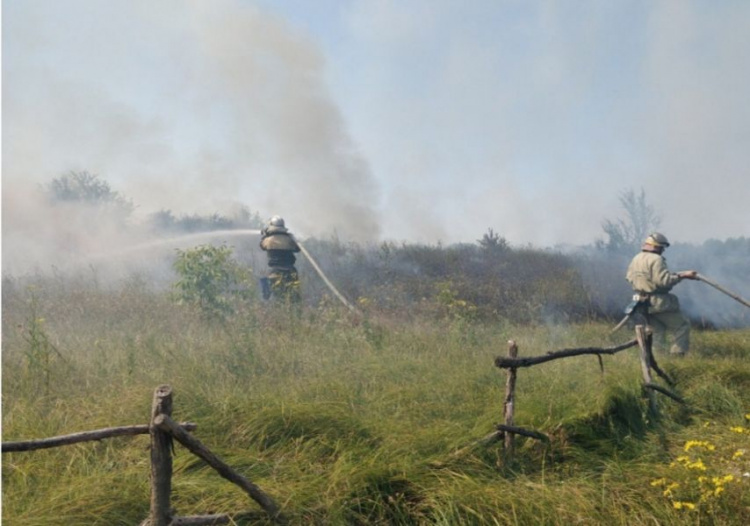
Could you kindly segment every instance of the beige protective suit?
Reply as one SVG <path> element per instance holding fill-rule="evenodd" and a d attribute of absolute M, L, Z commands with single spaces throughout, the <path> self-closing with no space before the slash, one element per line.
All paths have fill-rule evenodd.
<path fill-rule="evenodd" d="M 671 341 L 670 354 L 681 355 L 687 353 L 689 346 L 690 323 L 681 313 L 678 297 L 670 293 L 673 287 L 683 279 L 676 274 L 669 271 L 664 257 L 657 253 L 644 250 L 633 258 L 627 270 L 626 279 L 631 285 L 634 291 L 648 296 L 650 304 L 648 312 L 649 322 L 653 329 L 655 342 L 662 343 L 666 338 L 667 334 L 671 334 Z"/>
<path fill-rule="evenodd" d="M 261 232 L 262 237 L 259 248 L 267 252 L 269 269 L 268 276 L 270 283 L 272 295 L 296 303 L 301 300 L 299 279 L 295 264 L 295 253 L 301 250 L 286 228 L 271 226 Z"/>

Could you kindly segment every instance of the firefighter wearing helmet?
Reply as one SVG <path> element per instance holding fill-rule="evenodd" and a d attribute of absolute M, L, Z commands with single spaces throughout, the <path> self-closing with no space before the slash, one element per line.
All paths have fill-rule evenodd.
<path fill-rule="evenodd" d="M 283 218 L 277 215 L 272 217 L 261 231 L 260 248 L 266 252 L 268 257 L 268 272 L 267 277 L 262 283 L 264 299 L 268 299 L 272 296 L 292 302 L 300 301 L 299 279 L 295 264 L 296 260 L 295 253 L 299 252 L 300 248 L 286 227 Z"/>
<path fill-rule="evenodd" d="M 663 234 L 655 232 L 647 236 L 641 248 L 641 252 L 633 258 L 627 270 L 626 278 L 641 301 L 648 305 L 648 321 L 654 332 L 655 342 L 664 341 L 669 334 L 671 342 L 670 354 L 682 356 L 688 352 L 690 327 L 689 321 L 681 313 L 678 297 L 670 292 L 675 285 L 684 279 L 697 279 L 697 273 L 694 269 L 675 273 L 670 272 L 662 253 L 670 244 Z"/>

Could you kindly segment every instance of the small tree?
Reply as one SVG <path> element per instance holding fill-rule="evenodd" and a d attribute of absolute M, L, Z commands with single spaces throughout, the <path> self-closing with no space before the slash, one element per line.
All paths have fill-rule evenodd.
<path fill-rule="evenodd" d="M 171 210 L 167 209 L 163 209 L 150 214 L 147 219 L 147 224 L 150 229 L 155 232 L 158 233 L 168 232 L 174 229 L 177 220 Z"/>
<path fill-rule="evenodd" d="M 232 247 L 203 245 L 184 251 L 177 249 L 177 258 L 172 266 L 180 278 L 174 285 L 176 300 L 180 303 L 196 306 L 207 318 L 221 319 L 233 313 L 236 300 L 247 300 L 254 291 L 249 270 L 237 263 L 232 257 Z"/>
<path fill-rule="evenodd" d="M 109 184 L 98 176 L 85 171 L 79 172 L 72 171 L 60 177 L 53 179 L 44 189 L 52 204 L 63 203 L 84 204 L 94 208 L 108 211 L 124 219 L 130 216 L 134 209 L 133 203 L 112 189 Z"/>
<path fill-rule="evenodd" d="M 258 212 L 252 212 L 246 205 L 240 205 L 231 216 L 231 218 L 234 227 L 249 228 L 261 228 L 264 226 L 264 222 L 261 218 Z"/>
<path fill-rule="evenodd" d="M 598 244 L 613 252 L 628 252 L 637 251 L 643 241 L 651 232 L 659 227 L 661 223 L 661 217 L 647 201 L 645 190 L 641 189 L 639 194 L 632 189 L 624 192 L 620 195 L 619 200 L 625 212 L 625 218 L 614 221 L 608 219 L 603 222 L 602 227 L 607 237 L 605 241 Z"/>
<path fill-rule="evenodd" d="M 506 251 L 509 247 L 506 239 L 502 237 L 491 228 L 486 232 L 481 239 L 477 241 L 481 248 L 491 253 L 494 253 Z"/>

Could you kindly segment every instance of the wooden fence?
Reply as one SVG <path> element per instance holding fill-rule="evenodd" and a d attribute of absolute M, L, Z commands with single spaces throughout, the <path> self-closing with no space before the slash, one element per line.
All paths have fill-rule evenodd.
<path fill-rule="evenodd" d="M 652 370 L 672 388 L 675 383 L 659 366 L 654 357 L 652 347 L 652 333 L 644 325 L 636 325 L 634 339 L 620 345 L 606 348 L 581 348 L 552 351 L 540 356 L 526 357 L 518 357 L 518 346 L 512 339 L 508 343 L 508 355 L 495 358 L 495 365 L 507 371 L 506 387 L 503 407 L 504 411 L 504 423 L 496 425 L 496 430 L 479 442 L 484 443 L 503 439 L 505 459 L 512 458 L 515 435 L 520 435 L 548 442 L 548 437 L 542 433 L 516 426 L 514 422 L 514 413 L 516 396 L 515 391 L 518 369 L 535 365 L 562 358 L 585 355 L 594 355 L 598 358 L 600 367 L 603 371 L 602 355 L 612 355 L 638 345 L 643 382 L 643 388 L 648 398 L 649 410 L 654 417 L 658 417 L 659 411 L 656 395 L 657 391 L 680 403 L 686 403 L 683 399 L 668 388 L 655 383 L 652 376 Z"/>
<path fill-rule="evenodd" d="M 144 434 L 150 434 L 151 480 L 151 491 L 150 514 L 139 526 L 193 526 L 226 524 L 243 518 L 256 516 L 258 512 L 245 512 L 233 514 L 218 514 L 176 517 L 170 505 L 172 472 L 172 449 L 174 439 L 213 468 L 224 478 L 237 485 L 247 493 L 275 522 L 285 524 L 287 520 L 273 500 L 256 485 L 230 467 L 189 433 L 198 427 L 192 423 L 178 423 L 172 420 L 172 388 L 168 385 L 161 385 L 154 392 L 150 423 L 146 425 L 137 425 L 109 428 L 35 440 L 2 443 L 2 453 L 28 451 L 63 446 L 86 441 L 101 440 L 106 438 Z"/>

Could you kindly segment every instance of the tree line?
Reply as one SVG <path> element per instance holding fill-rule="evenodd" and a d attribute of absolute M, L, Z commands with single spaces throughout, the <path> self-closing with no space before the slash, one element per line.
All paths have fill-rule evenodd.
<path fill-rule="evenodd" d="M 406 316 L 416 313 L 471 320 L 503 318 L 518 322 L 541 322 L 576 321 L 594 318 L 618 319 L 631 292 L 623 276 L 629 260 L 639 249 L 646 236 L 661 225 L 661 216 L 649 202 L 644 189 L 623 191 L 619 196 L 622 212 L 620 218 L 604 219 L 602 223 L 603 239 L 595 240 L 589 245 L 566 251 L 531 247 L 513 247 L 496 229 L 490 228 L 473 243 L 438 245 L 386 242 L 369 245 L 342 241 L 335 237 L 305 240 L 306 246 L 347 297 L 370 307 L 402 312 Z M 253 280 L 240 270 L 245 262 L 227 246 L 219 250 L 198 247 L 196 251 L 181 251 L 175 257 L 173 268 L 177 275 L 174 287 L 184 295 L 205 302 L 215 311 L 228 312 L 221 286 L 227 288 L 226 296 L 248 300 L 254 294 L 237 294 L 238 289 L 253 288 Z M 750 238 L 740 237 L 723 240 L 711 239 L 699 245 L 674 243 L 668 254 L 671 268 L 698 268 L 745 295 L 749 295 L 746 280 L 750 258 Z M 41 187 L 51 205 L 70 203 L 96 208 L 102 213 L 110 214 L 127 229 L 136 206 L 101 178 L 87 172 L 70 172 Z M 145 226 L 154 236 L 231 229 L 259 229 L 264 224 L 259 214 L 243 206 L 233 216 L 192 214 L 177 216 L 169 210 L 161 210 L 146 217 Z M 747 312 L 719 303 L 721 315 L 713 318 L 698 315 L 705 307 L 707 294 L 704 289 L 682 287 L 678 292 L 690 313 L 707 325 L 750 325 Z M 319 303 L 329 293 L 305 261 L 300 262 L 300 271 L 311 278 L 303 281 L 303 291 L 308 302 Z M 197 283 L 207 283 L 204 276 L 186 276 L 186 269 L 199 269 L 209 275 L 221 276 L 224 285 L 206 284 L 204 290 L 211 290 L 209 301 L 194 290 Z"/>

